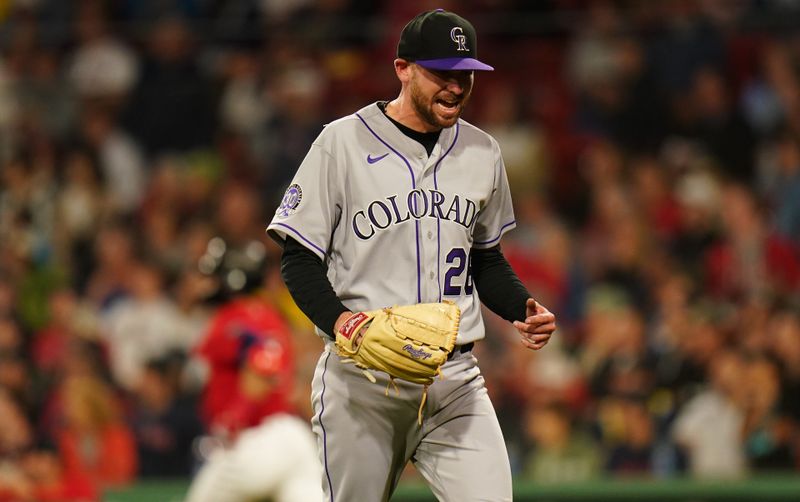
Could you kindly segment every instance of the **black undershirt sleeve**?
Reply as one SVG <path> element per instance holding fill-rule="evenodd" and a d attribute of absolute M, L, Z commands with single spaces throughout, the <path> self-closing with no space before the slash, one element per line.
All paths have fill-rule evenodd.
<path fill-rule="evenodd" d="M 493 312 L 509 322 L 516 320 L 523 321 L 526 316 L 526 302 L 531 296 L 502 253 L 499 245 L 486 249 L 471 249 L 471 260 L 473 280 L 478 292 L 481 302 Z"/>
<path fill-rule="evenodd" d="M 318 256 L 292 238 L 287 236 L 281 259 L 281 275 L 291 295 L 299 308 L 313 323 L 330 337 L 335 340 L 334 329 L 335 322 L 342 313 L 349 310 L 342 303 L 336 294 L 327 276 L 326 266 Z"/>

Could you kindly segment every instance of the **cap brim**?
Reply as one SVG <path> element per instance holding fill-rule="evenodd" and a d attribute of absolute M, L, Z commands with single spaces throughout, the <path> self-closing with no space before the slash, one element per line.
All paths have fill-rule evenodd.
<path fill-rule="evenodd" d="M 413 61 L 415 63 L 428 69 L 439 70 L 464 70 L 487 71 L 493 71 L 494 68 L 473 58 L 442 58 L 444 59 L 422 60 Z"/>

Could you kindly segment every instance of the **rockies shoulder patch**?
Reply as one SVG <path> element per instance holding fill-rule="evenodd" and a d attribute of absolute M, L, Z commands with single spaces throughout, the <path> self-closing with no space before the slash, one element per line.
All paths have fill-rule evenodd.
<path fill-rule="evenodd" d="M 276 211 L 276 216 L 281 217 L 287 217 L 295 212 L 302 199 L 302 188 L 297 184 L 292 184 L 287 189 L 283 197 L 280 205 Z"/>

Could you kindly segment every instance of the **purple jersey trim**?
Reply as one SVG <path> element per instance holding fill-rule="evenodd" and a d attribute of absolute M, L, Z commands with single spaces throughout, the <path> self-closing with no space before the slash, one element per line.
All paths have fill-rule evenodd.
<path fill-rule="evenodd" d="M 504 230 L 510 226 L 515 225 L 515 220 L 512 221 L 502 226 L 500 230 L 498 235 L 494 238 L 486 241 L 474 241 L 474 244 L 489 244 L 499 240 L 502 237 Z"/>
<path fill-rule="evenodd" d="M 418 219 L 415 222 L 415 234 L 416 246 L 417 268 L 417 302 L 420 303 L 422 302 L 421 291 L 421 279 L 422 273 L 421 269 L 420 246 L 420 225 Z"/>
<path fill-rule="evenodd" d="M 334 502 L 334 491 L 331 479 L 330 470 L 328 464 L 327 433 L 322 418 L 325 408 L 324 400 L 326 388 L 325 375 L 326 377 L 328 362 L 330 358 L 330 351 L 326 355 L 323 372 L 321 377 L 322 383 L 322 391 L 320 397 L 320 406 L 321 406 L 318 419 L 322 430 L 323 438 L 323 447 L 324 469 L 330 492 L 330 502 Z"/>
<path fill-rule="evenodd" d="M 299 231 L 289 225 L 282 223 L 277 222 L 273 222 L 272 225 L 277 226 L 283 227 L 289 230 L 307 244 L 312 247 L 319 252 L 322 256 L 324 258 L 326 254 L 326 251 L 316 245 L 308 239 L 302 235 Z"/>
<path fill-rule="evenodd" d="M 442 58 L 444 59 L 422 60 L 413 61 L 415 63 L 428 69 L 439 70 L 466 70 L 489 71 L 494 71 L 493 67 L 473 58 Z"/>
<path fill-rule="evenodd" d="M 408 168 L 411 177 L 412 189 L 416 189 L 416 184 L 413 170 L 408 160 L 403 155 L 390 145 L 377 134 L 358 113 L 354 113 L 376 139 L 377 139 L 399 157 L 401 158 Z M 420 248 L 419 226 L 419 222 L 415 220 L 416 246 L 417 272 L 417 303 L 421 302 L 421 271 Z"/>
<path fill-rule="evenodd" d="M 437 218 L 437 265 L 438 302 L 442 301 L 441 270 L 441 231 L 440 229 L 441 223 L 439 218 Z M 434 186 L 435 190 L 439 191 L 437 174 L 442 161 L 448 155 L 455 145 L 458 139 L 460 129 L 460 125 L 457 121 L 456 126 L 455 135 L 452 143 L 443 155 L 438 159 L 434 168 Z"/>

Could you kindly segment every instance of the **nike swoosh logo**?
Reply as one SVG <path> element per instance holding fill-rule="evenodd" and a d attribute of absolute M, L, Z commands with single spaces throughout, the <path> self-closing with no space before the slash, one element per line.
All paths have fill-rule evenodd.
<path fill-rule="evenodd" d="M 373 164 L 383 159 L 384 158 L 390 154 L 388 152 L 380 156 L 376 157 L 373 158 L 369 153 L 367 156 L 367 161 L 369 164 Z"/>

